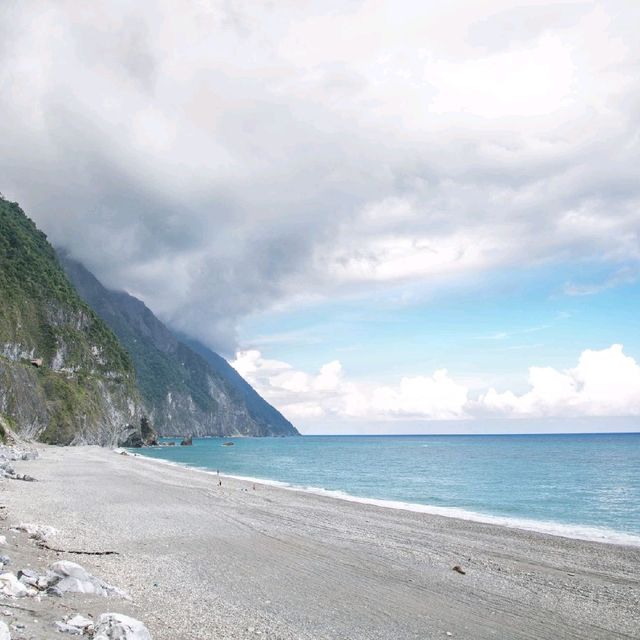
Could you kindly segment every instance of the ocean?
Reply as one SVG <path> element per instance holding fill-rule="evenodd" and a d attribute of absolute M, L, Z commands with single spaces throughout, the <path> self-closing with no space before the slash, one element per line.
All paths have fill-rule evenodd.
<path fill-rule="evenodd" d="M 135 450 L 143 455 L 222 474 L 264 481 L 289 488 L 328 495 L 345 500 L 366 502 L 388 507 L 446 515 L 516 527 L 570 537 L 640 545 L 640 434 L 622 434 L 403 436 L 311 436 L 279 438 L 194 439 L 192 447 L 158 447 Z M 235 446 L 222 446 L 231 440 Z"/>

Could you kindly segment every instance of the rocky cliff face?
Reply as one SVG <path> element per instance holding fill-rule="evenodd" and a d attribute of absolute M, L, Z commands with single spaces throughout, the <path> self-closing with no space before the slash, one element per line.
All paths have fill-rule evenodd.
<path fill-rule="evenodd" d="M 148 414 L 155 428 L 163 435 L 191 434 L 195 436 L 251 436 L 294 435 L 298 433 L 291 423 L 256 393 L 224 359 L 197 343 L 186 344 L 169 330 L 141 301 L 125 293 L 108 290 L 82 265 L 61 254 L 61 262 L 68 276 L 82 297 L 110 327 L 131 355 L 135 367 L 139 388 Z"/>
<path fill-rule="evenodd" d="M 0 414 L 21 435 L 59 444 L 95 443 L 100 444 L 117 444 L 138 428 L 141 412 L 140 398 L 135 385 L 135 374 L 130 358 L 110 329 L 78 295 L 60 267 L 54 251 L 43 234 L 16 204 L 0 198 Z"/>

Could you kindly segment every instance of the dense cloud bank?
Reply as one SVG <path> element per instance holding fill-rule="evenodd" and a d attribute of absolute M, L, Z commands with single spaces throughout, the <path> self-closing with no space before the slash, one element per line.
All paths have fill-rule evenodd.
<path fill-rule="evenodd" d="M 128 288 L 173 325 L 228 353 L 234 351 L 236 322 L 251 312 L 304 299 L 366 292 L 370 288 L 547 261 L 597 258 L 622 267 L 639 259 L 639 113 L 637 28 L 640 4 L 622 1 L 516 3 L 512 0 L 398 3 L 371 1 L 279 3 L 163 0 L 156 2 L 24 2 L 5 2 L 0 9 L 0 173 L 3 193 L 20 201 L 57 244 L 65 245 L 110 286 Z"/>
<path fill-rule="evenodd" d="M 265 359 L 255 350 L 241 352 L 232 364 L 266 398 L 278 406 L 289 418 L 305 424 L 330 418 L 375 420 L 394 419 L 454 420 L 503 417 L 518 418 L 625 416 L 640 416 L 640 365 L 632 358 L 624 354 L 622 345 L 613 345 L 605 350 L 584 350 L 575 367 L 563 371 L 548 367 L 530 367 L 529 372 L 529 390 L 521 395 L 508 390 L 500 392 L 492 388 L 475 393 L 451 377 L 446 370 L 437 370 L 433 374 L 403 378 L 393 385 L 376 385 L 351 380 L 346 376 L 339 361 L 327 362 L 316 375 L 296 370 L 285 362 Z"/>

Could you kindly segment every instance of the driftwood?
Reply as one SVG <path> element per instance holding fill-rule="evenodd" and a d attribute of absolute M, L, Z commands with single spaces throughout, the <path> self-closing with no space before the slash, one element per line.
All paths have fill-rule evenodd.
<path fill-rule="evenodd" d="M 38 612 L 32 609 L 27 608 L 16 605 L 14 605 L 3 602 L 2 605 L 3 608 L 8 608 L 15 609 L 27 612 L 33 615 L 37 615 Z"/>
<path fill-rule="evenodd" d="M 113 551 L 92 551 L 70 550 L 59 549 L 51 547 L 42 541 L 37 542 L 39 548 L 45 549 L 53 552 L 62 553 L 74 554 L 79 555 L 98 556 L 119 555 L 119 552 Z"/>

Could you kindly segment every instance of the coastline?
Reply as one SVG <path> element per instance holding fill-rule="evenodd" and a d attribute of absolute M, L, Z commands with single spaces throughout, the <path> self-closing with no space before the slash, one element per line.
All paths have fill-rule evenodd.
<path fill-rule="evenodd" d="M 627 546 L 640 547 L 640 535 L 598 526 L 576 523 L 565 523 L 521 517 L 512 517 L 495 514 L 476 512 L 456 507 L 440 506 L 352 495 L 345 491 L 293 484 L 273 479 L 233 474 L 219 473 L 220 477 L 278 488 L 284 490 L 322 496 L 343 501 L 402 511 L 406 511 L 503 527 L 570 539 Z M 173 466 L 218 477 L 218 474 L 210 469 L 176 461 L 148 456 L 129 450 L 125 450 L 131 455 L 155 462 L 159 464 Z"/>
<path fill-rule="evenodd" d="M 636 609 L 640 600 L 640 548 L 577 540 L 473 521 L 378 506 L 264 484 L 224 476 L 221 488 L 210 472 L 192 473 L 196 469 L 140 456 L 122 455 L 95 447 L 64 448 L 40 447 L 41 459 L 14 464 L 18 470 L 36 476 L 37 483 L 3 482 L 1 495 L 9 513 L 2 534 L 20 520 L 55 527 L 59 532 L 53 541 L 58 549 L 114 549 L 120 555 L 82 558 L 83 565 L 132 595 L 126 611 L 146 623 L 155 640 L 222 638 L 324 639 L 453 638 L 639 638 Z M 36 567 L 43 562 L 43 552 L 34 548 L 29 561 Z M 17 541 L 25 558 L 30 556 L 29 542 Z M 451 570 L 461 565 L 464 575 Z"/>

